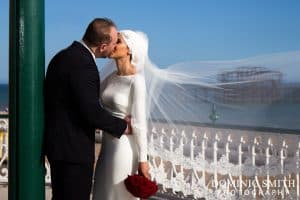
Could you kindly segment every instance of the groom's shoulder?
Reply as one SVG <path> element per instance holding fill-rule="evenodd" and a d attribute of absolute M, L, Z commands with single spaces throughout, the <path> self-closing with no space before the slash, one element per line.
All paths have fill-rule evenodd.
<path fill-rule="evenodd" d="M 76 51 L 76 47 L 77 45 L 73 43 L 65 48 L 64 48 L 57 52 L 53 58 L 55 59 L 56 58 L 60 58 L 65 56 L 75 51 Z"/>
<path fill-rule="evenodd" d="M 68 49 L 73 50 L 79 50 L 80 51 L 84 49 L 84 47 L 81 43 L 77 41 L 73 41 L 69 47 L 68 48 Z"/>
<path fill-rule="evenodd" d="M 83 47 L 79 42 L 75 41 L 72 44 L 58 52 L 53 58 L 55 60 L 61 60 L 73 62 L 79 62 L 80 59 L 81 61 L 83 56 L 84 58 L 84 53 L 81 51 L 83 51 Z"/>
<path fill-rule="evenodd" d="M 67 54 L 69 53 L 76 54 L 76 53 L 79 54 L 82 52 L 83 48 L 82 44 L 78 43 L 80 42 L 74 41 L 73 43 L 61 51 Z"/>
<path fill-rule="evenodd" d="M 78 52 L 79 54 L 83 49 L 82 43 L 81 45 L 79 42 L 75 41 L 68 46 L 57 53 L 58 54 L 63 54 L 74 53 Z"/>

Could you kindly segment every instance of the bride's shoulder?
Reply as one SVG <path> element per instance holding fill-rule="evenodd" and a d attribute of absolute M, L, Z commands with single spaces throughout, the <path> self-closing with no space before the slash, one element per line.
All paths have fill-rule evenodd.
<path fill-rule="evenodd" d="M 143 75 L 137 74 L 136 74 L 133 79 L 133 86 L 137 89 L 145 88 L 145 77 Z"/>
<path fill-rule="evenodd" d="M 139 74 L 135 74 L 134 77 L 134 82 L 137 83 L 144 83 L 145 81 L 145 77 L 143 75 Z"/>

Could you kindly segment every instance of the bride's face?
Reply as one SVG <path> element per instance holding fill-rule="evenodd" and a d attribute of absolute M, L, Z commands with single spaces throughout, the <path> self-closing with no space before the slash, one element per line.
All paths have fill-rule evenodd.
<path fill-rule="evenodd" d="M 130 55 L 130 52 L 128 47 L 124 39 L 120 33 L 118 36 L 118 40 L 114 50 L 113 51 L 110 55 L 109 57 L 114 59 L 118 59 L 126 57 Z"/>

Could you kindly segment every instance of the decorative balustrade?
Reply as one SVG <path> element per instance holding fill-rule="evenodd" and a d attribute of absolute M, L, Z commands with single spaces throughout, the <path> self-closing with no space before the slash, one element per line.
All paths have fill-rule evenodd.
<path fill-rule="evenodd" d="M 299 171 L 300 163 L 300 143 L 298 135 L 271 132 L 199 126 L 184 126 L 183 124 L 179 130 L 170 130 L 167 124 L 156 122 L 149 130 L 148 138 L 149 142 L 150 172 L 152 177 L 160 186 L 160 194 L 180 198 L 192 198 L 196 199 L 204 197 L 209 200 L 222 199 L 253 199 L 258 198 L 262 199 L 300 199 L 300 191 L 299 187 L 300 183 Z M 8 170 L 7 166 L 8 154 L 8 119 L 0 119 L 0 184 L 7 184 L 8 180 Z M 49 166 L 46 162 L 46 172 L 45 179 L 46 183 L 50 183 L 50 171 Z"/>
<path fill-rule="evenodd" d="M 208 127 L 192 126 L 182 126 L 181 131 L 167 130 L 167 125 L 157 123 L 152 128 L 149 134 L 149 149 L 152 179 L 156 180 L 161 186 L 160 193 L 165 193 L 171 196 L 183 198 L 193 196 L 195 199 L 203 197 L 206 199 L 274 199 L 300 199 L 299 188 L 300 183 L 299 178 L 299 166 L 300 144 L 298 136 L 294 134 L 285 134 L 248 130 L 229 129 Z"/>
<path fill-rule="evenodd" d="M 8 182 L 8 138 L 8 130 L 9 126 L 8 125 L 8 119 L 6 118 L 0 118 L 0 184 L 7 184 Z M 45 180 L 46 184 L 50 184 L 51 182 L 50 171 L 50 167 L 48 163 L 49 162 L 45 162 L 45 167 L 46 171 Z"/>
<path fill-rule="evenodd" d="M 8 166 L 7 168 L 8 162 L 7 164 L 8 160 L 8 119 L 0 119 L 0 184 L 7 183 L 8 179 Z"/>

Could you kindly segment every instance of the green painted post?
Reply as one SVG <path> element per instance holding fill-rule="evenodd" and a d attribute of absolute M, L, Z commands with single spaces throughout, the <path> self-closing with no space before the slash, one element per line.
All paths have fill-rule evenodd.
<path fill-rule="evenodd" d="M 44 161 L 42 156 L 43 121 L 43 87 L 45 60 L 44 0 L 10 0 L 9 57 L 9 152 L 9 200 L 41 200 L 45 198 L 44 167 Z"/>

